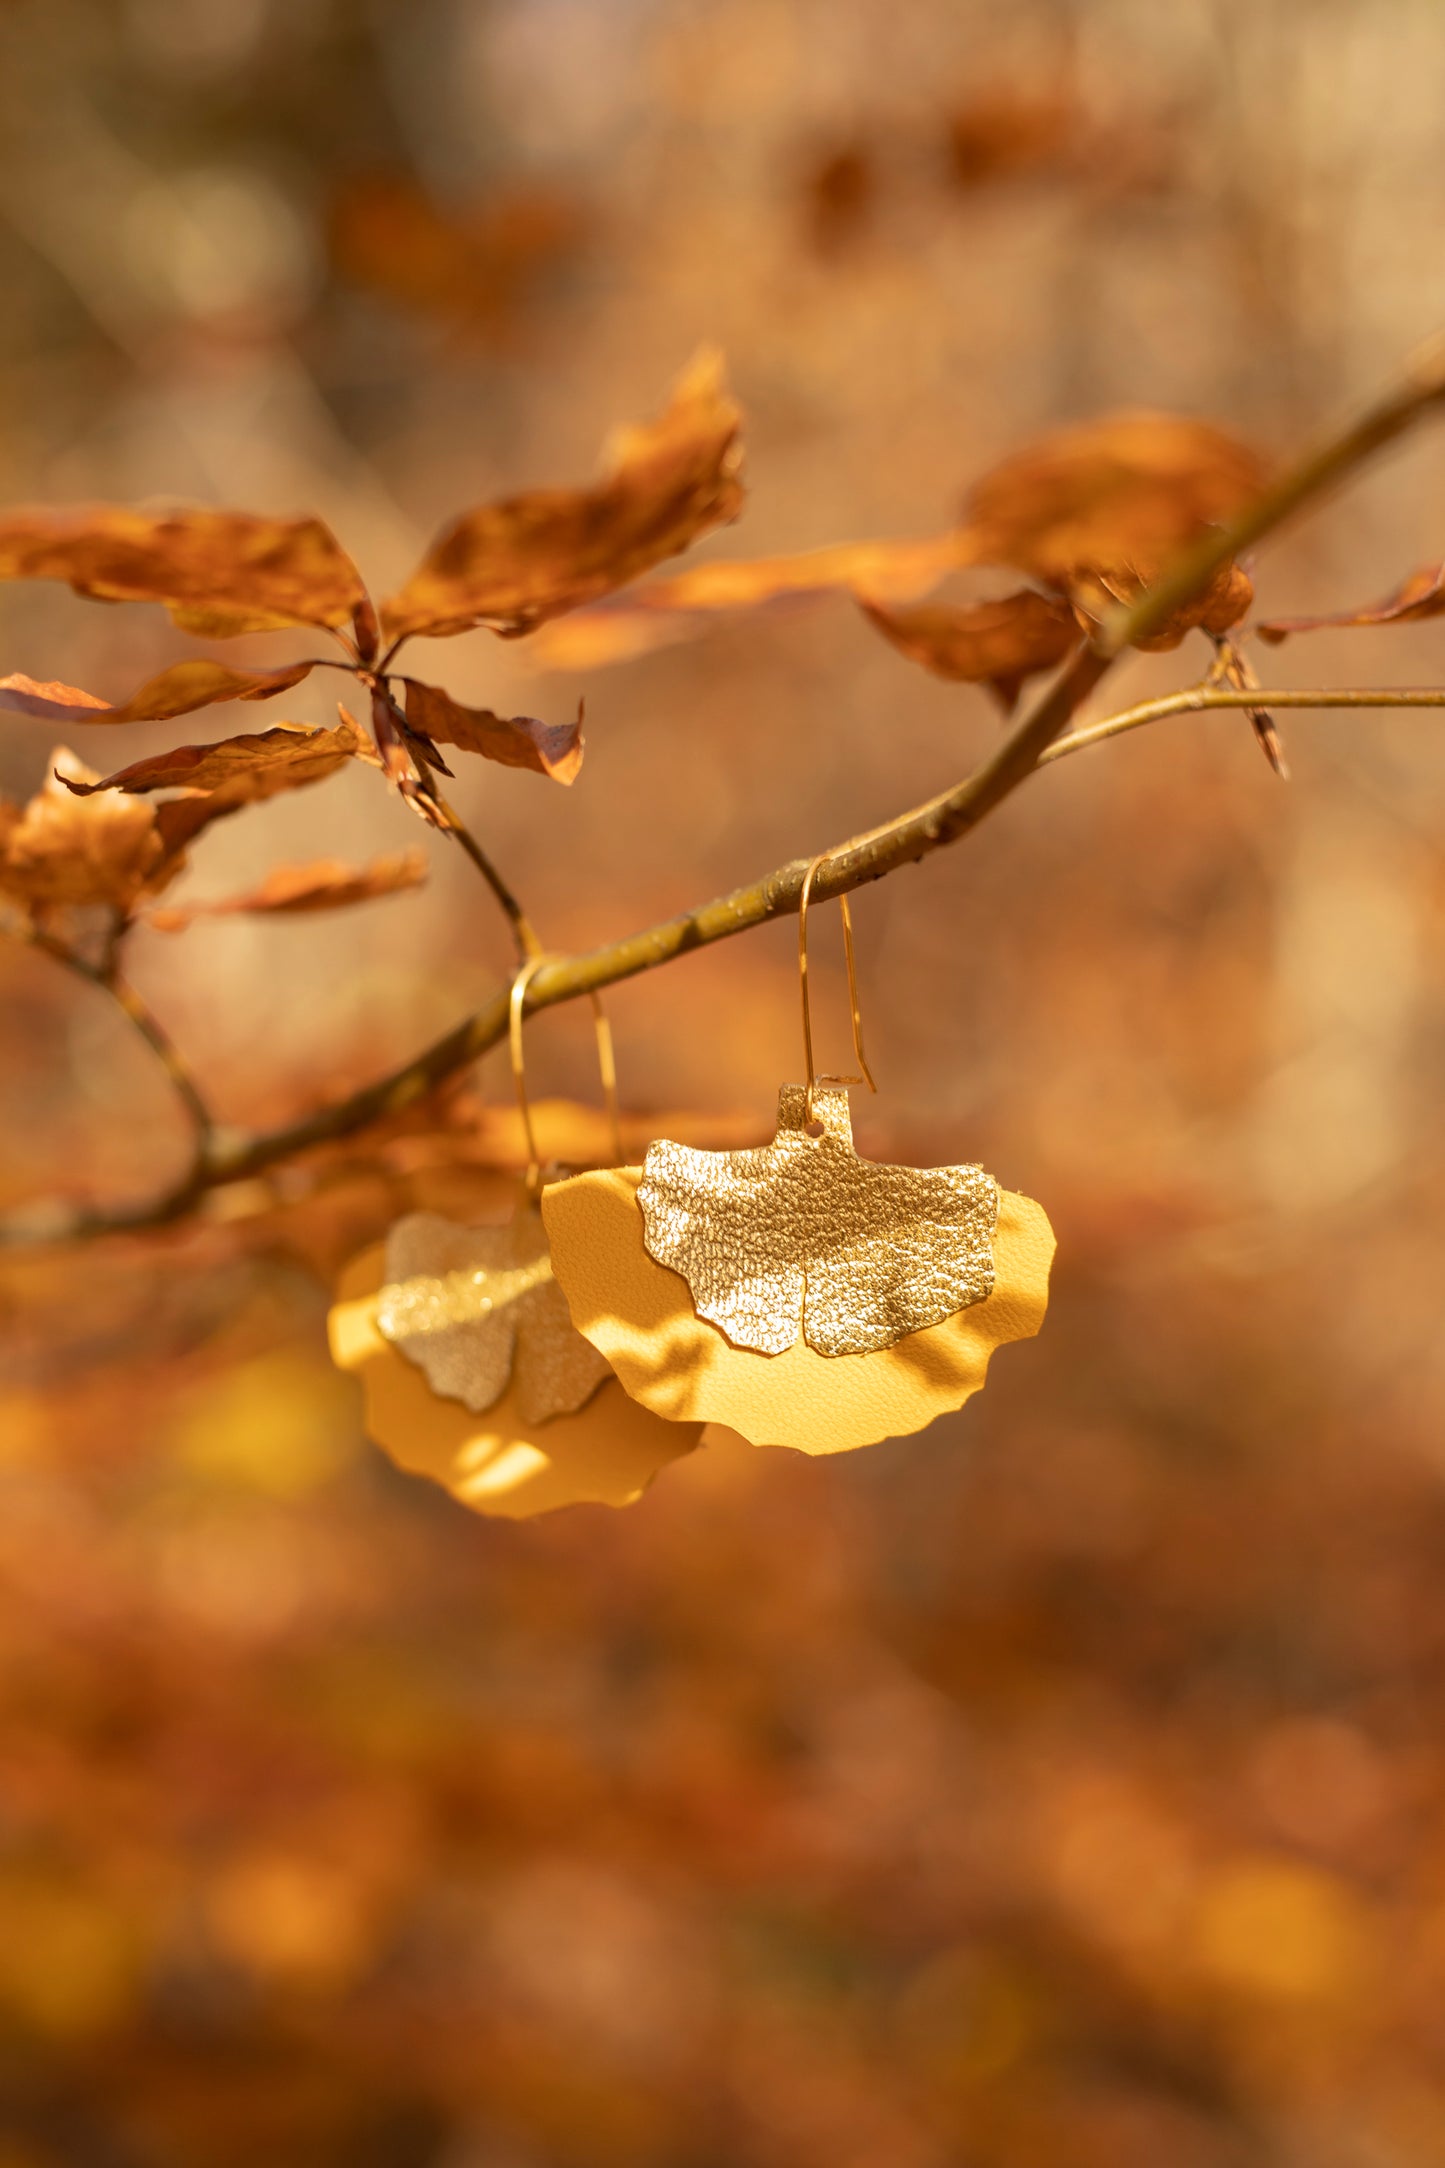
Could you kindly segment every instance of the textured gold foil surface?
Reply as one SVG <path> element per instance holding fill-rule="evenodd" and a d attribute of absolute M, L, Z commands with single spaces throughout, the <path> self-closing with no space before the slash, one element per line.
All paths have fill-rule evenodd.
<path fill-rule="evenodd" d="M 547 1240 L 538 1208 L 527 1205 L 509 1224 L 467 1228 L 428 1211 L 408 1215 L 390 1228 L 385 1249 L 385 1284 L 378 1299 L 377 1322 L 381 1334 L 422 1371 L 433 1391 L 479 1413 L 495 1404 L 514 1377 L 523 1420 L 536 1424 L 579 1409 L 609 1373 L 604 1359 L 572 1326 L 564 1296 L 553 1278 Z"/>
<path fill-rule="evenodd" d="M 877 1351 L 987 1298 L 994 1284 L 992 1241 L 998 1210 L 997 1184 L 978 1166 L 920 1170 L 865 1162 L 854 1151 L 847 1091 L 824 1086 L 814 1091 L 814 1116 L 823 1134 L 806 1134 L 804 1087 L 784 1086 L 779 1094 L 778 1135 L 769 1147 L 718 1154 L 658 1141 L 649 1148 L 638 1193 L 649 1254 L 687 1280 L 697 1310 L 739 1347 L 778 1355 L 802 1336 L 816 1352 L 829 1356 Z"/>

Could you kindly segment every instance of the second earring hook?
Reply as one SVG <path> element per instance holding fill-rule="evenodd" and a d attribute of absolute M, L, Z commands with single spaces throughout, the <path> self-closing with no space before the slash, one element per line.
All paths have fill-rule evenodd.
<path fill-rule="evenodd" d="M 533 1197 L 541 1190 L 544 1168 L 537 1145 L 526 1081 L 523 1036 L 523 1019 L 528 988 L 539 969 L 562 959 L 542 953 L 529 957 L 520 967 L 512 980 L 509 1001 L 509 1051 L 515 1091 L 528 1157 L 525 1189 Z M 610 1128 L 614 1165 L 624 1161 L 614 1048 L 610 1024 L 599 994 L 594 990 L 588 995 L 592 1005 L 600 1080 Z"/>
<path fill-rule="evenodd" d="M 877 1089 L 864 1049 L 850 906 L 846 892 L 838 895 L 843 928 L 853 1046 L 860 1075 L 819 1078 L 815 1064 L 812 1029 L 807 941 L 807 918 L 813 884 L 819 871 L 837 852 L 826 850 L 816 855 L 808 866 L 800 890 L 798 915 L 800 987 L 806 1072 L 805 1122 L 812 1123 L 815 1091 L 819 1083 L 840 1084 L 864 1083 L 876 1094 Z"/>

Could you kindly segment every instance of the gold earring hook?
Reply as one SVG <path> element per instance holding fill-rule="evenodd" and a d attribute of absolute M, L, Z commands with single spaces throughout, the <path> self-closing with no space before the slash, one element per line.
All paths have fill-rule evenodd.
<path fill-rule="evenodd" d="M 560 959 L 543 953 L 529 958 L 519 968 L 511 984 L 509 1003 L 509 1051 L 516 1095 L 528 1157 L 526 1188 L 533 1196 L 541 1187 L 542 1165 L 536 1141 L 526 1083 L 522 1024 L 527 990 L 538 969 Z M 594 1028 L 601 1085 L 611 1133 L 614 1164 L 620 1165 L 624 1157 L 617 1087 L 614 1045 L 609 1021 L 597 990 L 589 991 L 594 1014 Z"/>
<path fill-rule="evenodd" d="M 820 1081 L 839 1084 L 866 1083 L 871 1092 L 878 1091 L 864 1051 L 850 908 L 846 892 L 839 896 L 842 921 L 854 1052 L 861 1075 L 820 1079 L 815 1069 L 808 974 L 807 917 L 812 887 L 818 871 L 835 853 L 826 849 L 813 859 L 804 876 L 799 899 L 799 969 L 806 1073 L 805 1120 L 812 1122 L 815 1089 Z"/>

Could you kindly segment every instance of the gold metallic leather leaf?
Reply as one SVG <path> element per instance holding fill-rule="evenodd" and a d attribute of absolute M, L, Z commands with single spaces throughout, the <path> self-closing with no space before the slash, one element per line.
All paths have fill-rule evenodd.
<path fill-rule="evenodd" d="M 620 1506 L 636 1500 L 662 1467 L 692 1451 L 701 1435 L 701 1423 L 667 1422 L 627 1395 L 614 1379 L 608 1378 L 581 1409 L 538 1425 L 523 1417 L 512 1386 L 482 1416 L 432 1391 L 424 1375 L 379 1331 L 376 1306 L 386 1277 L 383 1245 L 376 1244 L 351 1261 L 341 1276 L 328 1324 L 331 1353 L 338 1366 L 356 1376 L 363 1389 L 366 1432 L 401 1469 L 432 1479 L 469 1509 L 491 1516 L 524 1518 L 565 1505 L 589 1502 Z"/>
<path fill-rule="evenodd" d="M 565 1301 L 552 1276 L 546 1233 L 536 1205 L 525 1205 L 508 1224 L 463 1227 L 433 1212 L 413 1212 L 392 1225 L 385 1246 L 385 1281 L 376 1306 L 378 1331 L 423 1372 L 432 1390 L 478 1414 L 495 1405 L 510 1384 L 523 1421 L 540 1424 L 582 1407 L 608 1374 L 606 1363 L 572 1326 Z"/>
<path fill-rule="evenodd" d="M 817 1087 L 813 1100 L 815 1136 L 807 1133 L 803 1086 L 783 1086 L 779 1096 L 777 1137 L 768 1147 L 717 1154 L 662 1141 L 649 1147 L 638 1192 L 650 1255 L 688 1281 L 699 1315 L 717 1325 L 737 1347 L 777 1356 L 801 1337 L 828 1358 L 877 1351 L 986 1299 L 994 1283 L 992 1236 L 998 1208 L 998 1186 L 979 1166 L 920 1170 L 865 1162 L 854 1152 L 847 1090 Z"/>
<path fill-rule="evenodd" d="M 725 1425 L 759 1445 L 777 1445 L 825 1455 L 916 1432 L 981 1389 L 995 1348 L 1037 1334 L 1046 1311 L 1054 1238 L 1043 1209 L 1026 1197 L 1001 1190 L 994 1238 L 995 1282 L 989 1298 L 876 1352 L 830 1358 L 819 1354 L 800 1337 L 782 1353 L 770 1356 L 734 1346 L 719 1328 L 698 1315 L 685 1280 L 649 1256 L 637 1194 L 643 1170 L 623 1168 L 586 1173 L 549 1186 L 541 1201 L 556 1273 L 577 1327 L 603 1352 L 621 1385 L 644 1406 L 676 1422 L 699 1421 Z"/>

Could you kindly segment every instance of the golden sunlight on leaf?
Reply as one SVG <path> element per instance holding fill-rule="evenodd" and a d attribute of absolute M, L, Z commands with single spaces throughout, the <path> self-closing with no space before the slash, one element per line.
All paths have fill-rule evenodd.
<path fill-rule="evenodd" d="M 232 701 L 266 700 L 299 684 L 314 666 L 308 660 L 264 671 L 239 671 L 209 659 L 195 659 L 175 663 L 148 680 L 122 703 L 111 704 L 79 689 L 59 682 L 40 683 L 19 672 L 0 680 L 0 707 L 45 719 L 105 723 L 171 719 L 207 706 Z"/>
<path fill-rule="evenodd" d="M 158 827 L 153 808 L 119 796 L 90 798 L 98 778 L 65 747 L 54 753 L 55 773 L 23 809 L 7 804 L 0 822 L 0 889 L 32 908 L 107 906 L 127 912 L 141 894 L 162 888 L 180 869 L 179 848 L 172 849 Z"/>
<path fill-rule="evenodd" d="M 465 513 L 441 533 L 406 586 L 382 607 L 383 635 L 389 642 L 410 634 L 451 635 L 483 623 L 500 632 L 514 635 L 618 588 L 737 514 L 742 505 L 740 411 L 727 390 L 721 357 L 707 349 L 697 356 L 677 384 L 670 407 L 657 422 L 621 431 L 612 445 L 610 468 L 604 480 L 590 488 L 536 490 Z"/>
<path fill-rule="evenodd" d="M 408 725 L 435 743 L 452 745 L 499 763 L 536 772 L 568 786 L 575 780 L 583 760 L 582 711 L 572 723 L 554 724 L 528 717 L 502 717 L 487 709 L 471 709 L 459 704 L 441 689 L 408 677 L 402 681 L 405 686 L 405 714 Z"/>
<path fill-rule="evenodd" d="M 367 740 L 349 717 L 334 729 L 309 729 L 295 724 L 280 724 L 264 732 L 241 735 L 207 745 L 185 746 L 138 761 L 104 778 L 70 786 L 81 794 L 105 789 L 133 793 L 175 788 L 222 793 L 231 804 L 262 800 L 280 792 L 323 779 L 359 755 Z"/>
<path fill-rule="evenodd" d="M 1013 707 L 1023 683 L 1032 675 L 1056 667 L 1083 637 L 1073 611 L 1066 603 L 1029 589 L 1005 598 L 966 607 L 928 605 L 892 610 L 865 603 L 865 615 L 901 652 L 939 676 L 954 681 L 987 684 L 1007 712 Z"/>
<path fill-rule="evenodd" d="M 1445 563 L 1423 568 L 1406 579 L 1398 589 L 1378 603 L 1336 613 L 1275 619 L 1258 624 L 1255 629 L 1264 640 L 1276 645 L 1295 633 L 1423 621 L 1445 613 Z"/>
<path fill-rule="evenodd" d="M 23 509 L 0 517 L 0 579 L 57 579 L 88 597 L 161 603 L 183 628 L 216 636 L 297 624 L 334 628 L 347 622 L 366 597 L 359 573 L 328 528 L 317 518 L 280 519 L 239 512 L 186 508 L 160 514 L 104 505 L 61 510 Z"/>
<path fill-rule="evenodd" d="M 321 860 L 306 865 L 278 867 L 269 872 L 255 888 L 235 896 L 151 913 L 146 923 L 161 931 L 180 932 L 201 916 L 309 913 L 374 900 L 422 885 L 428 875 L 425 852 L 410 850 L 376 859 L 358 868 L 333 860 Z"/>

